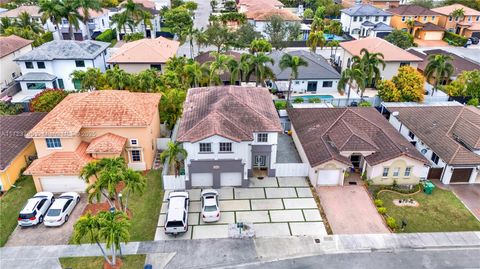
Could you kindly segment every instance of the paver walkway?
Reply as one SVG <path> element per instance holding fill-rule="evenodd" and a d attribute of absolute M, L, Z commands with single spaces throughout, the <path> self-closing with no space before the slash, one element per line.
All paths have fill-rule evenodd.
<path fill-rule="evenodd" d="M 452 184 L 449 186 L 457 196 L 474 215 L 480 221 L 480 184 L 464 184 L 460 185 Z"/>
<path fill-rule="evenodd" d="M 175 237 L 164 233 L 164 226 L 168 204 L 165 200 L 161 210 L 155 240 L 189 239 L 228 238 L 228 224 L 241 222 L 252 223 L 257 237 L 285 236 L 298 235 L 326 235 L 326 231 L 316 204 L 305 178 L 301 177 L 295 178 L 267 178 L 260 180 L 253 177 L 249 188 L 219 188 L 219 204 L 221 211 L 221 220 L 215 223 L 204 223 L 201 219 L 200 189 L 189 190 L 190 198 L 189 218 L 188 222 L 189 228 L 187 232 Z M 167 192 L 164 199 L 168 198 Z"/>
<path fill-rule="evenodd" d="M 385 225 L 381 217 L 378 213 L 367 192 L 363 186 L 353 186 L 317 187 L 317 191 L 330 226 L 334 234 L 338 234 L 389 233 L 388 229 Z"/>

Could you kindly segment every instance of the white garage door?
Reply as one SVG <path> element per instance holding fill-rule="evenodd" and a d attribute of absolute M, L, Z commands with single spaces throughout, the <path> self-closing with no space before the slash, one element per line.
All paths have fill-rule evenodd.
<path fill-rule="evenodd" d="M 241 186 L 242 184 L 242 173 L 236 172 L 232 172 L 234 173 L 222 173 L 220 174 L 221 186 Z"/>
<path fill-rule="evenodd" d="M 336 185 L 341 185 L 341 181 L 340 183 L 341 178 L 344 179 L 341 176 L 341 170 L 331 169 L 333 170 L 319 170 L 318 172 L 318 176 L 317 185 L 324 185 L 329 186 Z"/>
<path fill-rule="evenodd" d="M 213 186 L 213 177 L 212 173 L 192 173 L 191 176 L 192 183 L 192 187 L 209 187 Z"/>
<path fill-rule="evenodd" d="M 43 190 L 44 191 L 55 192 L 53 193 L 73 191 L 80 192 L 85 192 L 87 185 L 84 180 L 83 180 L 77 176 L 47 176 L 45 177 L 41 177 L 40 180 Z"/>

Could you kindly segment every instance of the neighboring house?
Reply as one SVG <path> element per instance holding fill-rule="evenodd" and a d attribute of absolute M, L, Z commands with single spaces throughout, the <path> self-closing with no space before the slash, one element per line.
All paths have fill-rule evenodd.
<path fill-rule="evenodd" d="M 177 141 L 181 142 L 188 155 L 184 162 L 186 179 L 185 184 L 187 189 L 194 187 L 209 187 L 218 188 L 222 186 L 240 186 L 247 187 L 249 183 L 248 177 L 255 176 L 265 176 L 274 177 L 276 173 L 275 169 L 277 149 L 278 133 L 282 131 L 279 118 L 274 106 L 268 89 L 256 87 L 224 86 L 215 87 L 193 88 L 188 91 L 179 128 Z"/>
<path fill-rule="evenodd" d="M 310 166 L 309 177 L 312 185 L 344 185 L 345 172 L 357 173 L 364 176 L 375 184 L 418 184 L 421 179 L 425 179 L 428 172 L 427 160 L 404 138 L 392 127 L 384 117 L 373 108 L 294 108 L 287 111 L 292 124 L 292 137 L 303 162 Z"/>
<path fill-rule="evenodd" d="M 72 29 L 74 34 L 74 40 L 82 41 L 88 39 L 88 32 L 90 32 L 90 36 L 93 38 L 101 33 L 106 30 L 110 28 L 109 9 L 102 8 L 100 11 L 90 10 L 89 11 L 90 18 L 86 26 L 80 19 L 78 22 L 78 28 L 72 25 Z M 60 27 L 63 40 L 70 40 L 69 27 L 70 24 L 66 18 L 63 18 Z M 79 7 L 78 11 L 80 15 L 83 15 L 83 9 Z"/>
<path fill-rule="evenodd" d="M 446 106 L 408 105 L 394 103 L 386 107 L 391 114 L 389 119 L 390 123 L 422 153 L 430 162 L 431 167 L 428 176 L 429 179 L 439 179 L 443 184 L 460 183 L 480 183 L 480 110 L 471 106 L 453 105 Z"/>
<path fill-rule="evenodd" d="M 299 50 L 297 51 L 289 51 L 288 54 L 302 58 L 308 63 L 308 66 L 300 66 L 298 72 L 298 78 L 293 80 L 292 81 L 292 93 L 308 93 L 326 95 L 337 94 L 337 87 L 340 75 L 323 57 L 309 51 Z M 289 81 L 291 74 L 291 69 L 289 68 L 282 70 L 279 66 L 282 57 L 287 52 L 279 51 L 275 51 L 268 55 L 274 60 L 274 65 L 268 64 L 275 76 L 274 84 L 277 91 L 287 92 L 289 87 Z"/>
<path fill-rule="evenodd" d="M 13 60 L 20 55 L 24 54 L 32 50 L 32 46 L 31 45 L 33 41 L 22 38 L 14 35 L 8 36 L 0 36 L 0 66 L 1 70 L 0 75 L 0 88 L 3 92 L 3 89 L 17 78 L 20 74 L 20 68 Z"/>
<path fill-rule="evenodd" d="M 360 4 L 367 4 L 372 5 L 378 8 L 379 8 L 383 9 L 400 6 L 399 5 L 402 0 L 335 0 L 336 4 L 341 4 L 342 6 L 347 8 Z"/>
<path fill-rule="evenodd" d="M 362 39 L 340 43 L 340 46 L 344 49 L 343 54 L 338 56 L 335 60 L 335 64 L 341 67 L 342 71 L 350 67 L 352 63 L 353 56 L 360 56 L 360 52 L 363 47 L 371 53 L 381 53 L 386 65 L 384 70 L 380 67 L 382 79 L 390 79 L 398 73 L 398 68 L 407 65 L 417 68 L 418 63 L 422 61 L 422 59 L 380 38 L 374 37 L 368 37 Z"/>
<path fill-rule="evenodd" d="M 120 48 L 118 48 L 108 60 L 109 64 L 115 65 L 129 73 L 137 73 L 149 69 L 154 69 L 160 71 L 164 71 L 166 62 L 172 57 L 176 55 L 180 43 L 163 37 L 159 37 L 155 39 L 147 39 L 147 38 L 123 44 Z"/>
<path fill-rule="evenodd" d="M 70 75 L 76 70 L 85 70 L 88 68 L 99 68 L 103 73 L 106 69 L 106 51 L 110 43 L 88 40 L 83 41 L 61 40 L 54 40 L 38 47 L 33 50 L 14 59 L 20 67 L 22 75 L 16 79 L 21 85 L 21 92 L 14 96 L 12 102 L 22 102 L 27 101 L 46 88 L 59 88 L 68 90 L 81 89 L 80 81 L 73 81 Z"/>
<path fill-rule="evenodd" d="M 142 33 L 148 38 L 155 38 L 159 36 L 158 34 L 161 28 L 161 19 L 160 12 L 162 3 L 156 3 L 156 0 L 134 0 L 134 2 L 139 5 L 139 8 L 146 12 L 150 13 L 152 18 L 150 19 L 151 25 L 147 25 L 142 21 L 133 27 L 131 30 L 129 26 L 125 27 L 119 31 L 117 29 L 117 33 L 121 36 L 131 33 Z M 126 11 L 126 9 L 122 7 L 118 8 L 110 8 L 109 13 L 110 18 L 114 15 L 118 13 L 122 13 Z M 111 23 L 111 28 L 116 28 L 116 24 Z M 126 4 L 126 1 L 122 2 Z"/>
<path fill-rule="evenodd" d="M 341 16 L 340 20 L 344 32 L 347 33 L 356 39 L 369 36 L 382 38 L 389 34 L 393 31 L 393 28 L 389 26 L 392 14 L 381 9 L 371 5 L 362 4 L 360 5 L 356 5 L 352 7 L 341 10 Z"/>
<path fill-rule="evenodd" d="M 32 163 L 25 172 L 25 174 L 32 175 L 37 191 L 65 192 L 70 191 L 84 192 L 87 184 L 80 176 L 81 169 L 92 160 L 108 157 L 123 157 L 129 167 L 135 170 L 146 170 L 151 169 L 156 149 L 156 140 L 160 135 L 160 124 L 158 107 L 161 95 L 154 93 L 135 93 L 126 91 L 107 90 L 70 94 L 31 130 L 26 134 L 25 138 L 33 138 L 37 152 L 39 158 Z"/>
<path fill-rule="evenodd" d="M 387 11 L 393 14 L 391 21 L 391 26 L 399 30 L 409 31 L 415 38 L 427 41 L 438 40 L 443 40 L 444 28 L 438 26 L 440 19 L 443 15 L 424 7 L 413 5 L 402 5 L 395 8 L 388 9 Z M 407 24 L 408 21 L 415 21 L 412 29 Z"/>
<path fill-rule="evenodd" d="M 437 8 L 431 10 L 443 15 L 439 20 L 439 26 L 443 27 L 446 30 L 467 37 L 475 37 L 480 38 L 480 11 L 464 6 L 460 4 L 452 4 L 454 5 L 445 6 Z M 464 13 L 464 17 L 452 17 L 451 14 L 458 9 L 458 10 L 463 9 Z"/>
<path fill-rule="evenodd" d="M 210 54 L 216 51 L 209 51 L 201 53 L 193 59 L 202 65 L 208 62 L 213 61 L 214 61 L 214 57 Z M 230 72 L 227 71 L 220 74 L 220 78 L 224 85 L 230 85 L 231 83 L 231 76 Z M 237 61 L 239 62 L 241 58 L 241 53 L 240 53 L 233 51 L 227 51 L 221 54 L 227 55 L 232 57 Z M 234 83 L 236 85 L 240 85 L 241 81 L 240 80 L 240 73 Z M 250 77 L 250 81 L 255 81 L 251 79 L 255 76 L 252 73 L 252 76 Z"/>
<path fill-rule="evenodd" d="M 0 192 L 8 191 L 19 177 L 21 175 L 22 169 L 26 168 L 36 156 L 35 146 L 32 140 L 24 137 L 24 134 L 34 127 L 47 113 L 24 113 L 17 115 L 4 115 L 0 116 L 0 129 L 2 134 L 0 141 Z"/>
<path fill-rule="evenodd" d="M 50 19 L 47 19 L 44 23 L 42 20 L 42 14 L 40 11 L 40 7 L 38 6 L 29 6 L 27 5 L 23 6 L 23 5 L 13 9 L 9 10 L 5 12 L 0 13 L 0 18 L 5 17 L 12 19 L 18 19 L 19 15 L 24 12 L 28 13 L 34 21 L 38 22 L 39 24 L 43 26 L 44 30 L 47 31 L 52 32 L 55 39 L 59 39 L 57 32 L 56 26 L 52 23 Z"/>

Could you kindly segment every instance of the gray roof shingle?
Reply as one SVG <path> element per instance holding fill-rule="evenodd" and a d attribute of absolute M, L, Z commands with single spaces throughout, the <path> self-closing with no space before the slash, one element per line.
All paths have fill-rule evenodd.
<path fill-rule="evenodd" d="M 360 4 L 362 5 L 356 5 L 352 7 L 340 10 L 342 11 L 340 12 L 353 16 L 391 16 L 392 14 L 374 6 L 365 4 Z"/>
<path fill-rule="evenodd" d="M 373 31 L 393 31 L 394 29 L 390 26 L 382 22 L 378 23 L 377 23 L 373 29 Z"/>
<path fill-rule="evenodd" d="M 29 72 L 31 73 L 27 73 L 14 80 L 19 81 L 52 81 L 58 77 L 45 72 Z"/>
<path fill-rule="evenodd" d="M 55 40 L 44 44 L 27 53 L 20 56 L 15 59 L 17 61 L 48 61 L 62 59 L 76 60 L 93 59 L 98 55 L 109 47 L 110 43 L 88 40 L 83 41 L 61 40 Z"/>

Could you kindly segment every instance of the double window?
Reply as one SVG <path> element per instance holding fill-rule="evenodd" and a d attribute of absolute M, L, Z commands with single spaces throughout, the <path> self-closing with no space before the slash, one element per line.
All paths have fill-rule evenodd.
<path fill-rule="evenodd" d="M 431 161 L 435 163 L 436 164 L 438 164 L 439 161 L 439 157 L 433 152 L 432 151 Z"/>
<path fill-rule="evenodd" d="M 53 149 L 56 148 L 61 148 L 62 146 L 61 147 L 61 142 L 60 138 L 46 138 L 46 142 L 47 148 Z"/>
<path fill-rule="evenodd" d="M 219 145 L 219 151 L 222 152 L 232 152 L 232 143 L 228 142 L 221 142 Z"/>
<path fill-rule="evenodd" d="M 400 168 L 396 167 L 398 168 L 394 168 L 393 172 L 393 176 L 396 177 L 398 177 L 400 172 Z"/>
<path fill-rule="evenodd" d="M 405 177 L 410 177 L 411 173 L 411 169 L 413 168 L 409 167 L 406 167 L 404 174 Z"/>
<path fill-rule="evenodd" d="M 389 168 L 388 167 L 384 167 L 383 170 L 382 176 L 385 177 L 387 177 L 389 173 Z"/>
<path fill-rule="evenodd" d="M 202 153 L 210 153 L 212 152 L 212 148 L 211 143 L 199 143 L 200 151 Z"/>
<path fill-rule="evenodd" d="M 333 81 L 323 81 L 322 86 L 322 87 L 327 88 L 331 88 L 333 85 Z"/>
<path fill-rule="evenodd" d="M 81 60 L 76 60 L 75 63 L 76 67 L 85 67 L 85 61 Z"/>
<path fill-rule="evenodd" d="M 259 133 L 257 136 L 257 142 L 268 142 L 268 134 L 266 133 Z"/>
<path fill-rule="evenodd" d="M 132 150 L 131 152 L 132 162 L 140 162 L 141 160 L 141 155 L 140 150 Z"/>

